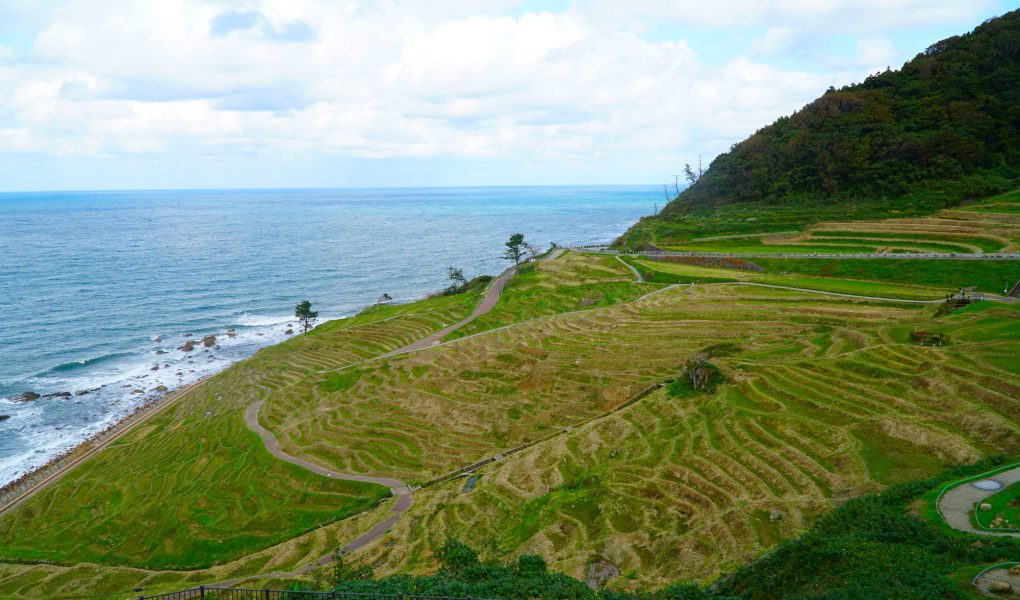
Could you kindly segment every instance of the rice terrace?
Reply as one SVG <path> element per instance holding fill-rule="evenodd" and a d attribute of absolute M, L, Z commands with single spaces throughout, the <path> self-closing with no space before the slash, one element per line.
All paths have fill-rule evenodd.
<path fill-rule="evenodd" d="M 141 375 L 78 392 L 19 392 L 0 401 L 22 420 L 59 401 L 79 426 L 90 418 L 81 406 L 116 387 L 124 413 L 0 487 L 0 600 L 39 598 L 430 598 L 436 600 L 808 600 L 1020 597 L 1020 60 L 1020 10 L 928 47 L 903 65 L 837 88 L 721 151 L 703 168 L 700 158 L 673 178 L 646 216 L 613 212 L 647 189 L 549 190 L 543 187 L 271 191 L 242 201 L 245 192 L 208 190 L 161 199 L 185 243 L 149 231 L 165 217 L 150 215 L 133 247 L 166 240 L 158 265 L 167 273 L 102 325 L 134 337 L 131 307 L 193 302 L 194 312 L 234 306 L 206 289 L 272 273 L 244 294 L 272 296 L 276 280 L 323 296 L 339 272 L 384 294 L 344 312 L 309 292 L 284 319 L 248 325 L 247 353 L 234 327 L 220 334 L 213 316 L 197 317 L 175 343 L 147 332 Z M 418 266 L 481 248 L 497 227 L 555 227 L 565 213 L 583 221 L 600 201 L 610 206 L 585 233 L 620 225 L 617 237 L 562 246 L 499 230 L 499 259 L 446 267 L 448 288 L 425 293 Z M 357 170 L 397 148 L 414 148 L 415 161 L 442 146 L 429 121 L 444 95 L 425 87 L 412 104 L 429 119 L 388 123 L 372 133 L 332 132 L 327 144 L 356 145 Z M 201 17 L 217 43 L 315 44 L 320 29 L 250 10 Z M 234 95 L 223 92 L 205 108 L 240 105 L 280 131 L 302 126 L 287 115 L 316 109 L 315 128 L 328 126 L 327 110 L 308 93 L 308 108 L 262 109 L 289 98 L 261 98 L 251 86 Z M 237 271 L 180 282 L 176 254 L 214 239 L 235 243 Z M 457 105 L 457 124 L 471 121 L 472 133 L 455 144 L 482 148 L 483 111 L 468 101 Z M 73 275 L 84 258 L 66 260 L 75 304 L 97 296 L 102 277 Z M 425 77 L 410 65 L 389 66 L 386 86 L 321 85 L 326 89 L 386 90 Z M 388 129 L 428 131 L 428 142 L 373 144 Z M 344 110 L 345 128 L 387 105 L 374 99 Z M 81 359 L 25 381 L 48 381 L 95 365 Z M 528 128 L 556 118 L 559 108 L 528 113 Z M 412 226 L 387 238 L 377 232 L 406 217 Z M 358 239 L 356 261 L 335 259 L 352 239 Z M 526 125 L 510 125 L 497 137 L 508 145 Z M 638 34 L 614 32 L 613 45 L 637 44 Z M 128 352 L 99 356 L 112 373 Z M 84 95 L 85 83 L 64 84 L 61 96 Z M 352 39 L 369 49 L 383 27 Z M 247 230 L 255 221 L 278 228 L 271 236 Z M 116 201 L 101 197 L 96 213 L 116 212 Z M 176 367 L 179 386 L 154 385 Z M 37 434 L 58 436 L 73 426 L 62 422 Z M 501 265 L 488 274 L 463 273 L 477 264 Z M 195 268 L 219 258 L 216 250 L 203 250 Z M 236 205 L 258 216 L 234 221 Z M 190 95 L 166 83 L 158 94 Z M 537 204 L 555 205 L 539 224 Z M 674 42 L 647 55 L 687 48 Z M 401 55 L 433 54 L 411 45 Z M 195 143 L 206 151 L 226 138 Z M 536 163 L 556 154 L 527 152 Z M 179 226 L 191 210 L 202 219 Z M 105 259 L 116 269 L 120 250 Z"/>
<path fill-rule="evenodd" d="M 632 272 L 616 257 L 568 252 L 528 265 L 529 272 L 513 278 L 492 311 L 471 323 L 474 333 L 410 353 L 382 356 L 468 314 L 482 292 L 369 310 L 357 318 L 324 325 L 216 375 L 3 518 L 3 590 L 104 591 L 133 586 L 176 588 L 195 583 L 296 571 L 387 516 L 393 502 L 384 486 L 326 478 L 274 459 L 244 422 L 244 409 L 261 402 L 260 423 L 275 434 L 284 452 L 340 472 L 402 479 L 414 486 L 414 504 L 392 529 L 356 554 L 380 573 L 429 570 L 432 548 L 450 534 L 494 557 L 539 552 L 558 570 L 581 574 L 595 552 L 627 575 L 626 585 L 660 585 L 678 578 L 706 582 L 802 530 L 835 502 L 993 453 L 1020 453 L 1020 368 L 1020 304 L 981 300 L 942 317 L 934 316 L 948 290 L 871 281 L 866 292 L 888 292 L 889 300 L 849 299 L 820 293 L 723 283 L 677 284 L 635 283 Z M 670 385 L 695 358 L 711 362 L 720 380 L 711 391 L 679 390 Z M 460 477 L 429 486 L 427 482 L 473 463 L 536 442 L 472 472 L 478 481 L 468 493 Z M 909 333 L 920 329 L 944 332 L 954 343 L 938 349 L 912 344 Z M 118 500 L 99 518 L 87 508 L 98 495 Z M 131 524 L 146 523 L 159 535 L 139 537 Z M 934 302 L 899 302 L 909 291 Z M 203 492 L 213 486 L 238 492 L 212 495 Z"/>

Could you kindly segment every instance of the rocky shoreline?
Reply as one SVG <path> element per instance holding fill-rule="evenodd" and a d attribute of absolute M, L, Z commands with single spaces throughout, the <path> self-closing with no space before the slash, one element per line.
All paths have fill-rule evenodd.
<path fill-rule="evenodd" d="M 130 413 L 103 430 L 91 436 L 72 448 L 56 456 L 43 465 L 26 473 L 14 480 L 0 487 L 0 514 L 4 513 L 38 485 L 67 469 L 71 468 L 91 455 L 100 451 L 131 428 L 170 404 L 214 375 L 210 374 L 178 389 L 153 397 L 137 407 Z M 30 393 L 38 398 L 30 398 L 26 401 L 44 397 L 38 394 Z M 6 415 L 1 415 L 0 421 L 5 420 Z M 62 396 L 58 393 L 45 396 Z"/>

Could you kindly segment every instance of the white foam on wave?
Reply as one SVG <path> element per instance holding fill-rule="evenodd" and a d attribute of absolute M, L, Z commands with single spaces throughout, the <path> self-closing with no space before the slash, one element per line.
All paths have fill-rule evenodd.
<path fill-rule="evenodd" d="M 154 342 L 124 359 L 66 372 L 48 373 L 24 381 L 26 388 L 42 394 L 90 390 L 84 394 L 69 398 L 53 397 L 24 402 L 13 399 L 0 399 L 0 413 L 11 417 L 0 423 L 0 486 L 44 465 L 56 457 L 108 428 L 144 404 L 163 394 L 157 387 L 164 386 L 170 392 L 217 372 L 265 347 L 291 337 L 286 331 L 300 332 L 300 326 L 292 317 L 243 315 L 237 322 L 232 336 L 225 328 L 207 335 L 216 335 L 215 345 L 207 347 L 201 342 L 204 335 L 182 336 L 161 336 L 161 342 Z M 190 353 L 180 348 L 190 340 L 196 345 Z"/>
<path fill-rule="evenodd" d="M 277 315 L 273 316 L 255 315 L 244 313 L 237 317 L 236 321 L 238 325 L 246 327 L 264 327 L 284 324 L 288 323 L 295 324 L 296 322 L 295 317 L 291 315 Z"/>

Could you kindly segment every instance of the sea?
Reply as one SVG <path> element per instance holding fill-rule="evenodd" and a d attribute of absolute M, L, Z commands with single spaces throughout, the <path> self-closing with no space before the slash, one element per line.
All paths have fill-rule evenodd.
<path fill-rule="evenodd" d="M 216 372 L 297 331 L 293 307 L 304 298 L 310 300 L 322 320 L 349 317 L 388 293 L 395 302 L 412 301 L 447 286 L 447 267 L 463 268 L 465 275 L 496 274 L 509 264 L 501 256 L 507 238 L 518 231 L 539 247 L 609 242 L 663 200 L 658 186 L 537 187 L 40 192 L 0 194 L 0 487 L 95 435 L 161 394 Z M 216 342 L 185 353 L 181 346 L 214 334 Z M 25 391 L 41 397 L 26 401 Z"/>

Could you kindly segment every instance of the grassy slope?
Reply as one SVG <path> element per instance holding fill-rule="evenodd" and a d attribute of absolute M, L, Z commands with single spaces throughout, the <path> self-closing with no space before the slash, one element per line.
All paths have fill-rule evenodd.
<path fill-rule="evenodd" d="M 964 287 L 974 287 L 981 292 L 1003 294 L 1005 284 L 1020 279 L 1020 261 L 1005 261 L 878 259 L 806 259 L 754 258 L 753 263 L 765 268 L 765 272 L 757 272 L 710 268 L 652 260 L 632 259 L 627 260 L 649 274 L 650 280 L 656 281 L 656 271 L 678 282 L 749 281 L 836 292 L 897 298 L 936 299 Z M 659 280 L 668 279 L 660 274 Z"/>
<path fill-rule="evenodd" d="M 264 350 L 217 375 L 35 497 L 12 514 L 0 520 L 0 558 L 70 563 L 84 561 L 161 568 L 197 568 L 235 558 L 297 536 L 308 530 L 373 507 L 389 492 L 381 486 L 326 479 L 271 457 L 256 436 L 243 425 L 242 410 L 250 403 L 280 393 L 318 369 L 363 358 L 402 345 L 469 313 L 476 297 L 463 296 L 392 307 L 376 307 L 355 318 L 326 323 L 309 333 Z"/>
<path fill-rule="evenodd" d="M 654 288 L 635 284 L 633 273 L 613 257 L 590 257 L 567 252 L 555 260 L 537 262 L 508 283 L 499 301 L 492 311 L 466 326 L 450 334 L 447 339 L 455 339 L 483 331 L 547 315 L 600 307 L 632 300 Z"/>
<path fill-rule="evenodd" d="M 624 247 L 639 248 L 650 242 L 662 247 L 684 250 L 748 252 L 860 252 L 872 248 L 890 247 L 903 250 L 953 251 L 950 242 L 975 245 L 984 251 L 1014 250 L 1020 240 L 1020 224 L 1015 215 L 1020 192 L 1011 192 L 983 200 L 978 203 L 936 213 L 885 210 L 850 212 L 835 204 L 796 206 L 733 205 L 693 211 L 668 219 L 643 219 L 618 240 Z M 784 243 L 788 235 L 779 236 L 774 244 L 767 238 L 698 241 L 698 238 L 731 235 L 753 235 L 768 232 L 792 232 L 806 232 L 801 246 Z M 899 239 L 896 243 L 874 240 L 844 243 L 858 247 L 834 246 L 833 234 L 875 238 Z"/>
<path fill-rule="evenodd" d="M 709 580 L 728 567 L 736 567 L 807 526 L 836 501 L 897 481 L 930 475 L 946 467 L 990 452 L 1019 450 L 1020 376 L 990 365 L 1020 351 L 1020 310 L 988 302 L 935 321 L 925 309 L 843 301 L 772 290 L 701 286 L 664 292 L 636 303 L 563 318 L 568 324 L 521 327 L 520 336 L 536 347 L 567 349 L 595 377 L 621 381 L 635 367 L 656 373 L 663 357 L 674 356 L 677 362 L 701 348 L 724 342 L 737 343 L 740 353 L 714 360 L 730 380 L 713 395 L 676 400 L 657 392 L 611 415 L 574 427 L 558 437 L 484 468 L 475 490 L 465 494 L 461 480 L 419 491 L 412 518 L 371 549 L 363 560 L 384 566 L 383 572 L 428 570 L 430 549 L 451 534 L 481 549 L 486 559 L 537 551 L 557 569 L 579 577 L 591 556 L 604 556 L 626 575 L 616 586 L 647 587 L 686 579 Z M 918 348 L 907 341 L 912 329 L 944 330 L 957 341 L 947 349 Z M 556 397 L 559 404 L 577 408 L 576 393 L 563 385 Z M 524 356 L 505 332 L 498 352 Z M 441 363 L 443 352 L 431 352 L 428 359 Z M 465 351 L 460 360 L 482 353 Z M 456 393 L 459 406 L 468 399 Z"/>
<path fill-rule="evenodd" d="M 1020 310 L 985 302 L 932 322 L 929 309 L 859 302 L 748 287 L 699 286 L 577 314 L 540 317 L 529 323 L 404 356 L 368 362 L 326 376 L 314 373 L 324 367 L 346 365 L 453 321 L 469 311 L 473 298 L 454 297 L 417 305 L 379 308 L 356 320 L 325 325 L 312 334 L 260 354 L 221 388 L 223 402 L 210 405 L 233 419 L 256 391 L 240 381 L 252 379 L 269 387 L 264 418 L 291 452 L 343 468 L 424 478 L 538 436 L 561 435 L 487 467 L 475 491 L 464 495 L 462 480 L 419 491 L 412 515 L 362 555 L 386 572 L 431 568 L 430 552 L 448 532 L 467 539 L 493 557 L 538 550 L 559 569 L 580 575 L 589 557 L 602 554 L 624 571 L 623 587 L 710 578 L 727 566 L 736 566 L 800 530 L 839 499 L 990 452 L 1018 450 L 1020 375 L 1012 359 L 1020 350 Z M 160 480 L 165 490 L 177 489 L 193 464 L 171 458 L 180 446 L 152 450 L 170 437 L 154 431 L 138 433 L 138 447 L 151 435 L 150 455 L 129 456 L 103 471 L 88 466 L 89 477 L 107 476 L 115 494 L 126 494 L 124 519 L 155 510 L 160 490 L 133 488 L 132 479 L 159 457 L 168 472 Z M 658 392 L 607 417 L 645 386 L 676 375 L 684 359 L 722 342 L 739 345 L 739 353 L 715 360 L 729 379 L 714 395 L 675 400 Z M 101 529 L 70 501 L 74 488 L 62 483 L 44 500 L 54 516 L 70 527 L 69 539 L 87 539 Z M 66 548 L 39 510 L 18 524 L 26 531 L 54 532 L 30 543 L 19 530 L 19 544 L 77 560 L 82 548 Z M 907 343 L 910 330 L 922 327 L 951 334 L 954 345 L 942 349 L 920 348 Z M 190 415 L 201 432 L 205 406 L 182 402 L 166 429 Z M 77 571 L 35 566 L 27 572 L 58 581 Z M 16 567 L 2 567 L 0 585 L 18 579 Z M 596 270 L 605 257 L 572 257 Z M 223 523 L 210 521 L 209 536 L 223 536 Z M 270 570 L 273 562 L 261 557 L 252 568 Z M 118 581 L 129 582 L 129 573 L 114 569 Z M 267 514 L 256 514 L 254 522 L 273 523 Z M 244 505 L 231 496 L 231 513 Z M 203 490 L 219 488 L 212 479 Z"/>

